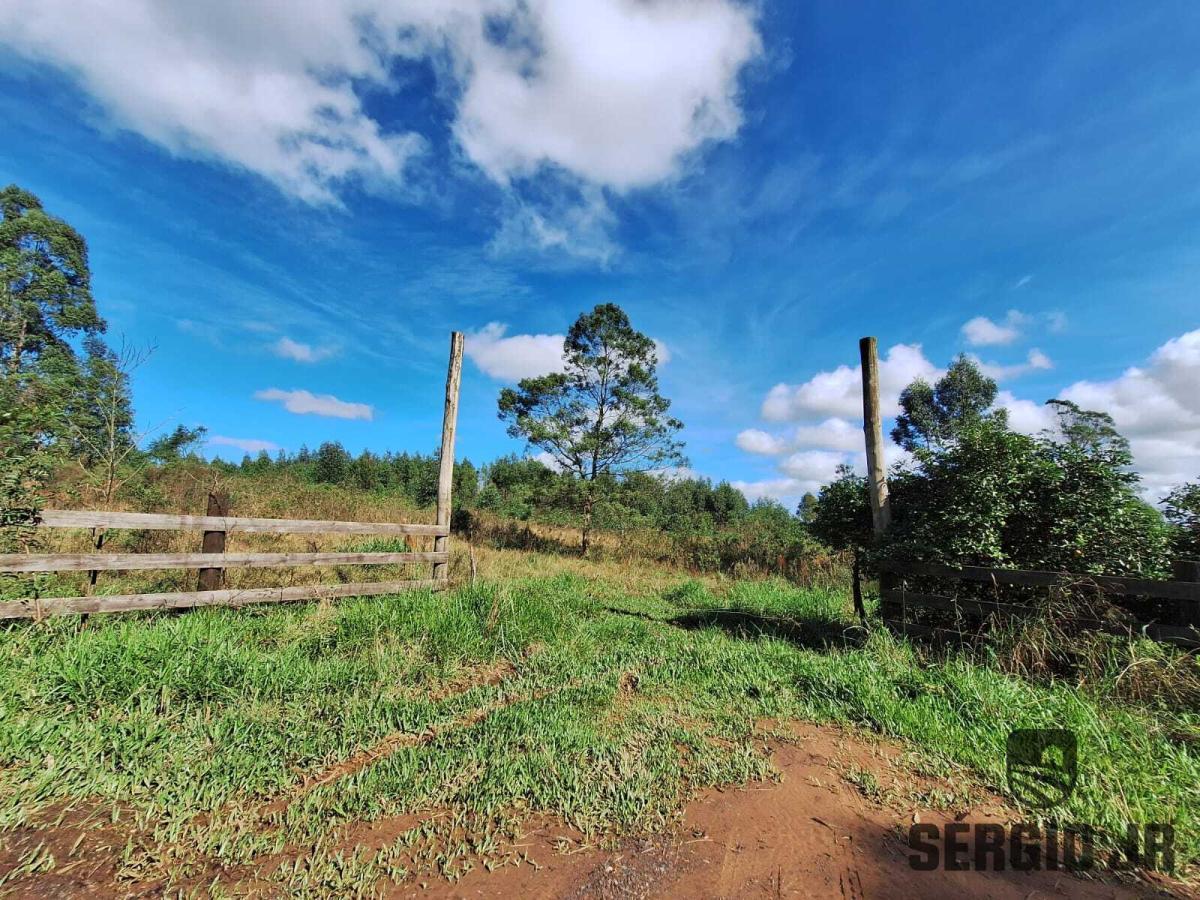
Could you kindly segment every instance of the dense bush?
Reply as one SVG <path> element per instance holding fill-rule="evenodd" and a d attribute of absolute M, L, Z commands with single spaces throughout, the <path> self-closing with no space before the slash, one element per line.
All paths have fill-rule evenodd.
<path fill-rule="evenodd" d="M 1120 448 L 1089 446 L 1047 435 L 1035 438 L 1009 431 L 1002 421 L 984 421 L 958 435 L 954 443 L 936 450 L 917 449 L 915 466 L 892 474 L 889 484 L 893 519 L 887 540 L 875 552 L 890 558 L 1016 568 L 1158 576 L 1167 574 L 1171 553 L 1171 529 L 1159 514 L 1136 495 L 1138 477 L 1128 470 L 1128 452 Z M 838 548 L 870 545 L 870 516 L 865 479 L 846 471 L 818 497 L 812 525 L 815 534 Z"/>

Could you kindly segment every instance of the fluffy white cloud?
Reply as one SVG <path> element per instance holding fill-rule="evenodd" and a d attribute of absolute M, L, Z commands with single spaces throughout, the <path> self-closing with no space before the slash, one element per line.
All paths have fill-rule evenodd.
<path fill-rule="evenodd" d="M 852 419 L 862 416 L 861 366 L 852 367 L 843 365 L 834 370 L 822 372 L 800 385 L 779 384 L 771 388 L 762 406 L 762 417 L 769 421 L 803 420 L 823 415 Z M 899 412 L 898 397 L 903 388 L 918 377 L 934 381 L 942 372 L 925 357 L 920 345 L 898 344 L 890 348 L 879 364 L 881 413 L 889 417 Z"/>
<path fill-rule="evenodd" d="M 853 451 L 861 448 L 864 441 L 862 428 L 844 419 L 833 417 L 815 425 L 800 425 L 788 436 L 779 436 L 757 429 L 747 429 L 738 434 L 735 442 L 738 447 L 747 452 L 763 455 L 777 455 L 803 447 L 812 447 L 845 451 Z"/>
<path fill-rule="evenodd" d="M 0 5 L 0 42 L 33 59 L 53 64 L 72 74 L 117 123 L 180 155 L 218 159 L 264 176 L 297 197 L 314 202 L 331 202 L 345 180 L 398 183 L 426 142 L 408 126 L 382 122 L 361 103 L 367 92 L 399 92 L 406 79 L 398 63 L 428 59 L 449 103 L 452 132 L 468 158 L 503 185 L 549 166 L 591 183 L 622 191 L 672 178 L 683 156 L 708 141 L 730 138 L 739 129 L 738 74 L 761 50 L 752 6 L 728 0 L 574 0 L 327 0 L 317 3 L 240 2 L 9 0 Z"/>
<path fill-rule="evenodd" d="M 563 371 L 565 364 L 562 354 L 565 334 L 527 334 L 506 336 L 508 325 L 492 321 L 479 330 L 466 335 L 464 352 L 484 373 L 499 380 L 512 381 Z M 659 339 L 653 339 L 657 361 L 662 366 L 670 361 L 671 353 L 667 345 Z"/>
<path fill-rule="evenodd" d="M 782 460 L 779 465 L 780 471 L 792 478 L 805 482 L 822 484 L 831 480 L 838 466 L 846 461 L 845 453 L 823 450 L 807 450 L 794 453 Z"/>
<path fill-rule="evenodd" d="M 507 325 L 493 321 L 481 329 L 466 336 L 464 353 L 486 374 L 499 380 L 513 381 L 560 371 L 565 367 L 562 354 L 564 338 L 562 334 L 515 335 L 505 337 Z"/>
<path fill-rule="evenodd" d="M 355 420 L 373 420 L 374 411 L 370 404 L 343 401 L 332 395 L 325 394 L 316 395 L 306 390 L 285 391 L 277 388 L 271 388 L 259 391 L 254 394 L 255 399 L 273 402 L 280 402 L 287 411 L 296 414 L 310 414 L 327 417 Z"/>
<path fill-rule="evenodd" d="M 1199 328 L 1170 340 L 1155 350 L 1144 367 L 1132 367 L 1116 379 L 1101 382 L 1081 381 L 1068 386 L 1059 396 L 1085 408 L 1105 411 L 1112 415 L 1118 429 L 1130 439 L 1136 469 L 1143 475 L 1146 497 L 1158 499 L 1173 485 L 1200 477 L 1200 332 Z"/>
<path fill-rule="evenodd" d="M 274 451 L 279 450 L 280 446 L 270 441 L 250 438 L 239 438 L 220 435 L 213 435 L 208 438 L 206 443 L 210 445 L 234 447 L 247 453 L 257 453 L 263 451 Z"/>
<path fill-rule="evenodd" d="M 1003 381 L 1019 377 L 1032 372 L 1052 369 L 1054 365 L 1051 359 L 1039 349 L 1035 348 L 1030 350 L 1024 363 L 1005 365 L 987 362 L 974 358 L 980 369 L 985 375 L 998 381 Z"/>
<path fill-rule="evenodd" d="M 635 2 L 631 0 L 577 0 L 571 3 L 539 1 L 508 6 L 510 37 L 502 43 L 482 39 L 477 26 L 456 44 L 467 81 L 454 131 L 470 157 L 499 182 L 532 173 L 544 164 L 559 166 L 586 180 L 621 190 L 655 183 L 673 176 L 680 157 L 704 142 L 732 137 L 742 122 L 737 100 L 737 74 L 761 49 L 750 7 L 722 0 Z"/>
<path fill-rule="evenodd" d="M 309 344 L 295 341 L 284 335 L 278 341 L 271 345 L 272 352 L 283 358 L 303 363 L 314 363 L 335 355 L 336 348 L 328 346 L 315 347 Z"/>
<path fill-rule="evenodd" d="M 993 407 L 1006 409 L 1009 425 L 1015 431 L 1030 435 L 1036 435 L 1055 426 L 1056 419 L 1051 410 L 1045 404 L 1018 398 L 1010 391 L 999 391 Z"/>
<path fill-rule="evenodd" d="M 984 316 L 976 316 L 962 326 L 962 333 L 969 344 L 975 346 L 1004 345 L 1012 343 L 1021 335 L 1022 328 L 1029 323 L 1029 317 L 1017 310 L 1009 310 L 1003 322 L 998 323 Z"/>
<path fill-rule="evenodd" d="M 786 451 L 788 443 L 785 439 L 768 433 L 758 429 L 747 429 L 738 434 L 735 441 L 736 445 L 745 452 L 763 455 L 777 455 Z"/>

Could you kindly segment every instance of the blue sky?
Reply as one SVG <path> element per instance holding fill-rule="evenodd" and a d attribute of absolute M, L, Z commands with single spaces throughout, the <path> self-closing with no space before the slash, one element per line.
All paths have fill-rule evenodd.
<path fill-rule="evenodd" d="M 501 386 L 555 364 L 555 338 L 594 303 L 616 301 L 665 349 L 660 381 L 683 422 L 693 470 L 790 503 L 858 455 L 857 338 L 874 333 L 884 354 L 885 406 L 909 377 L 934 374 L 962 350 L 993 367 L 1016 426 L 1032 431 L 1046 425 L 1042 400 L 1062 395 L 1111 412 L 1130 436 L 1150 496 L 1200 470 L 1200 11 L 1193 3 L 814 3 L 616 0 L 518 4 L 504 0 L 338 0 L 285 10 L 263 0 L 209 4 L 0 0 L 0 180 L 27 186 L 89 238 L 97 299 L 113 334 L 158 347 L 134 378 L 141 425 L 206 424 L 214 453 L 240 459 L 239 445 L 296 448 L 335 438 L 350 448 L 433 450 L 438 439 L 448 331 L 469 333 L 458 454 L 480 462 L 520 448 L 494 415 Z"/>

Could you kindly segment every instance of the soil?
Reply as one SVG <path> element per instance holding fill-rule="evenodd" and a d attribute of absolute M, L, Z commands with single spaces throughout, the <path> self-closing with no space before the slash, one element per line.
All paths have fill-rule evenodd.
<path fill-rule="evenodd" d="M 698 898 L 835 898 L 853 900 L 881 897 L 961 898 L 1121 898 L 1200 895 L 1148 872 L 1085 877 L 1057 871 L 915 871 L 908 863 L 907 831 L 912 823 L 1012 823 L 1015 814 L 998 799 L 940 777 L 917 774 L 903 749 L 855 732 L 807 724 L 790 726 L 788 740 L 764 739 L 773 752 L 779 780 L 702 794 L 686 807 L 679 825 L 672 833 L 627 842 L 613 850 L 587 844 L 581 833 L 550 819 L 529 820 L 526 833 L 504 855 L 513 862 L 490 871 L 480 865 L 453 883 L 432 875 L 388 887 L 387 897 L 457 898 Z M 17 829 L 0 835 L 0 880 L 40 842 L 61 862 L 52 872 L 24 873 L 1 883 L 0 896 L 97 898 L 162 895 L 162 885 L 117 885 L 115 861 L 129 837 L 107 817 L 70 812 L 54 827 Z M 407 815 L 397 820 L 354 825 L 342 842 L 365 848 L 382 846 L 421 820 Z M 226 895 L 275 896 L 266 870 L 221 873 Z M 777 735 L 781 726 L 765 722 Z"/>

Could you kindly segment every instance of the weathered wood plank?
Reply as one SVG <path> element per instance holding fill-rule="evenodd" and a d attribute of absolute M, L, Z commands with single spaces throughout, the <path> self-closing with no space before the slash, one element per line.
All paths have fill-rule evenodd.
<path fill-rule="evenodd" d="M 916 592 L 904 591 L 903 602 L 909 608 L 921 608 L 952 612 L 964 612 L 974 615 L 985 616 L 995 613 L 1016 617 L 1027 617 L 1039 611 L 1035 607 L 989 601 L 953 598 Z M 1159 623 L 1144 623 L 1136 620 L 1125 625 L 1086 618 L 1071 617 L 1071 626 L 1120 635 L 1143 633 L 1152 639 L 1190 646 L 1200 646 L 1200 629 L 1190 626 Z M 885 599 L 891 611 L 885 618 L 898 621 L 901 608 L 901 592 L 897 590 L 886 591 L 881 599 Z M 916 628 L 929 628 L 908 623 L 910 630 Z M 946 629 L 931 629 L 938 631 L 957 633 Z"/>
<path fill-rule="evenodd" d="M 356 522 L 348 521 L 284 519 L 245 517 L 221 517 L 174 514 L 46 509 L 41 512 L 39 525 L 54 528 L 111 528 L 145 530 L 176 530 L 223 531 L 227 533 L 281 533 L 314 534 L 324 533 L 437 536 L 449 533 L 448 525 Z"/>
<path fill-rule="evenodd" d="M 83 597 L 29 599 L 0 602 L 0 619 L 27 618 L 75 614 L 110 613 L 152 609 L 181 609 L 209 606 L 240 606 L 250 604 L 393 594 L 408 590 L 441 587 L 440 583 L 432 579 L 366 583 L 224 590 Z"/>
<path fill-rule="evenodd" d="M 1032 587 L 1065 586 L 1091 587 L 1115 594 L 1144 596 L 1165 599 L 1200 601 L 1200 583 L 1152 580 L 1127 576 L 1110 576 L 1025 570 L 994 569 L 982 567 L 955 567 L 926 563 L 884 564 L 881 569 L 897 575 L 924 576 L 982 583 Z"/>
<path fill-rule="evenodd" d="M 133 570 L 179 568 L 195 569 L 208 568 L 218 564 L 220 568 L 271 568 L 316 565 L 376 565 L 427 562 L 447 562 L 448 553 L 442 552 L 355 553 L 350 552 L 306 553 L 266 553 L 232 552 L 219 554 L 197 553 L 30 554 L 0 554 L 0 572 L 34 572 L 90 570 Z"/>
<path fill-rule="evenodd" d="M 1016 616 L 1028 616 L 1038 611 L 1034 607 L 1000 602 L 940 596 L 931 594 L 893 589 L 885 592 L 880 596 L 895 608 L 902 604 L 955 612 L 961 611 L 977 615 L 987 615 L 994 613 Z"/>
<path fill-rule="evenodd" d="M 451 516 L 455 438 L 464 347 L 464 335 L 460 332 L 451 332 L 450 355 L 447 375 L 442 436 L 439 458 L 439 472 L 437 494 L 436 519 L 438 526 L 445 527 L 445 532 L 434 540 L 434 551 L 447 551 L 450 520 Z M 448 578 L 448 567 L 444 562 L 433 566 L 433 576 L 444 581 Z"/>

